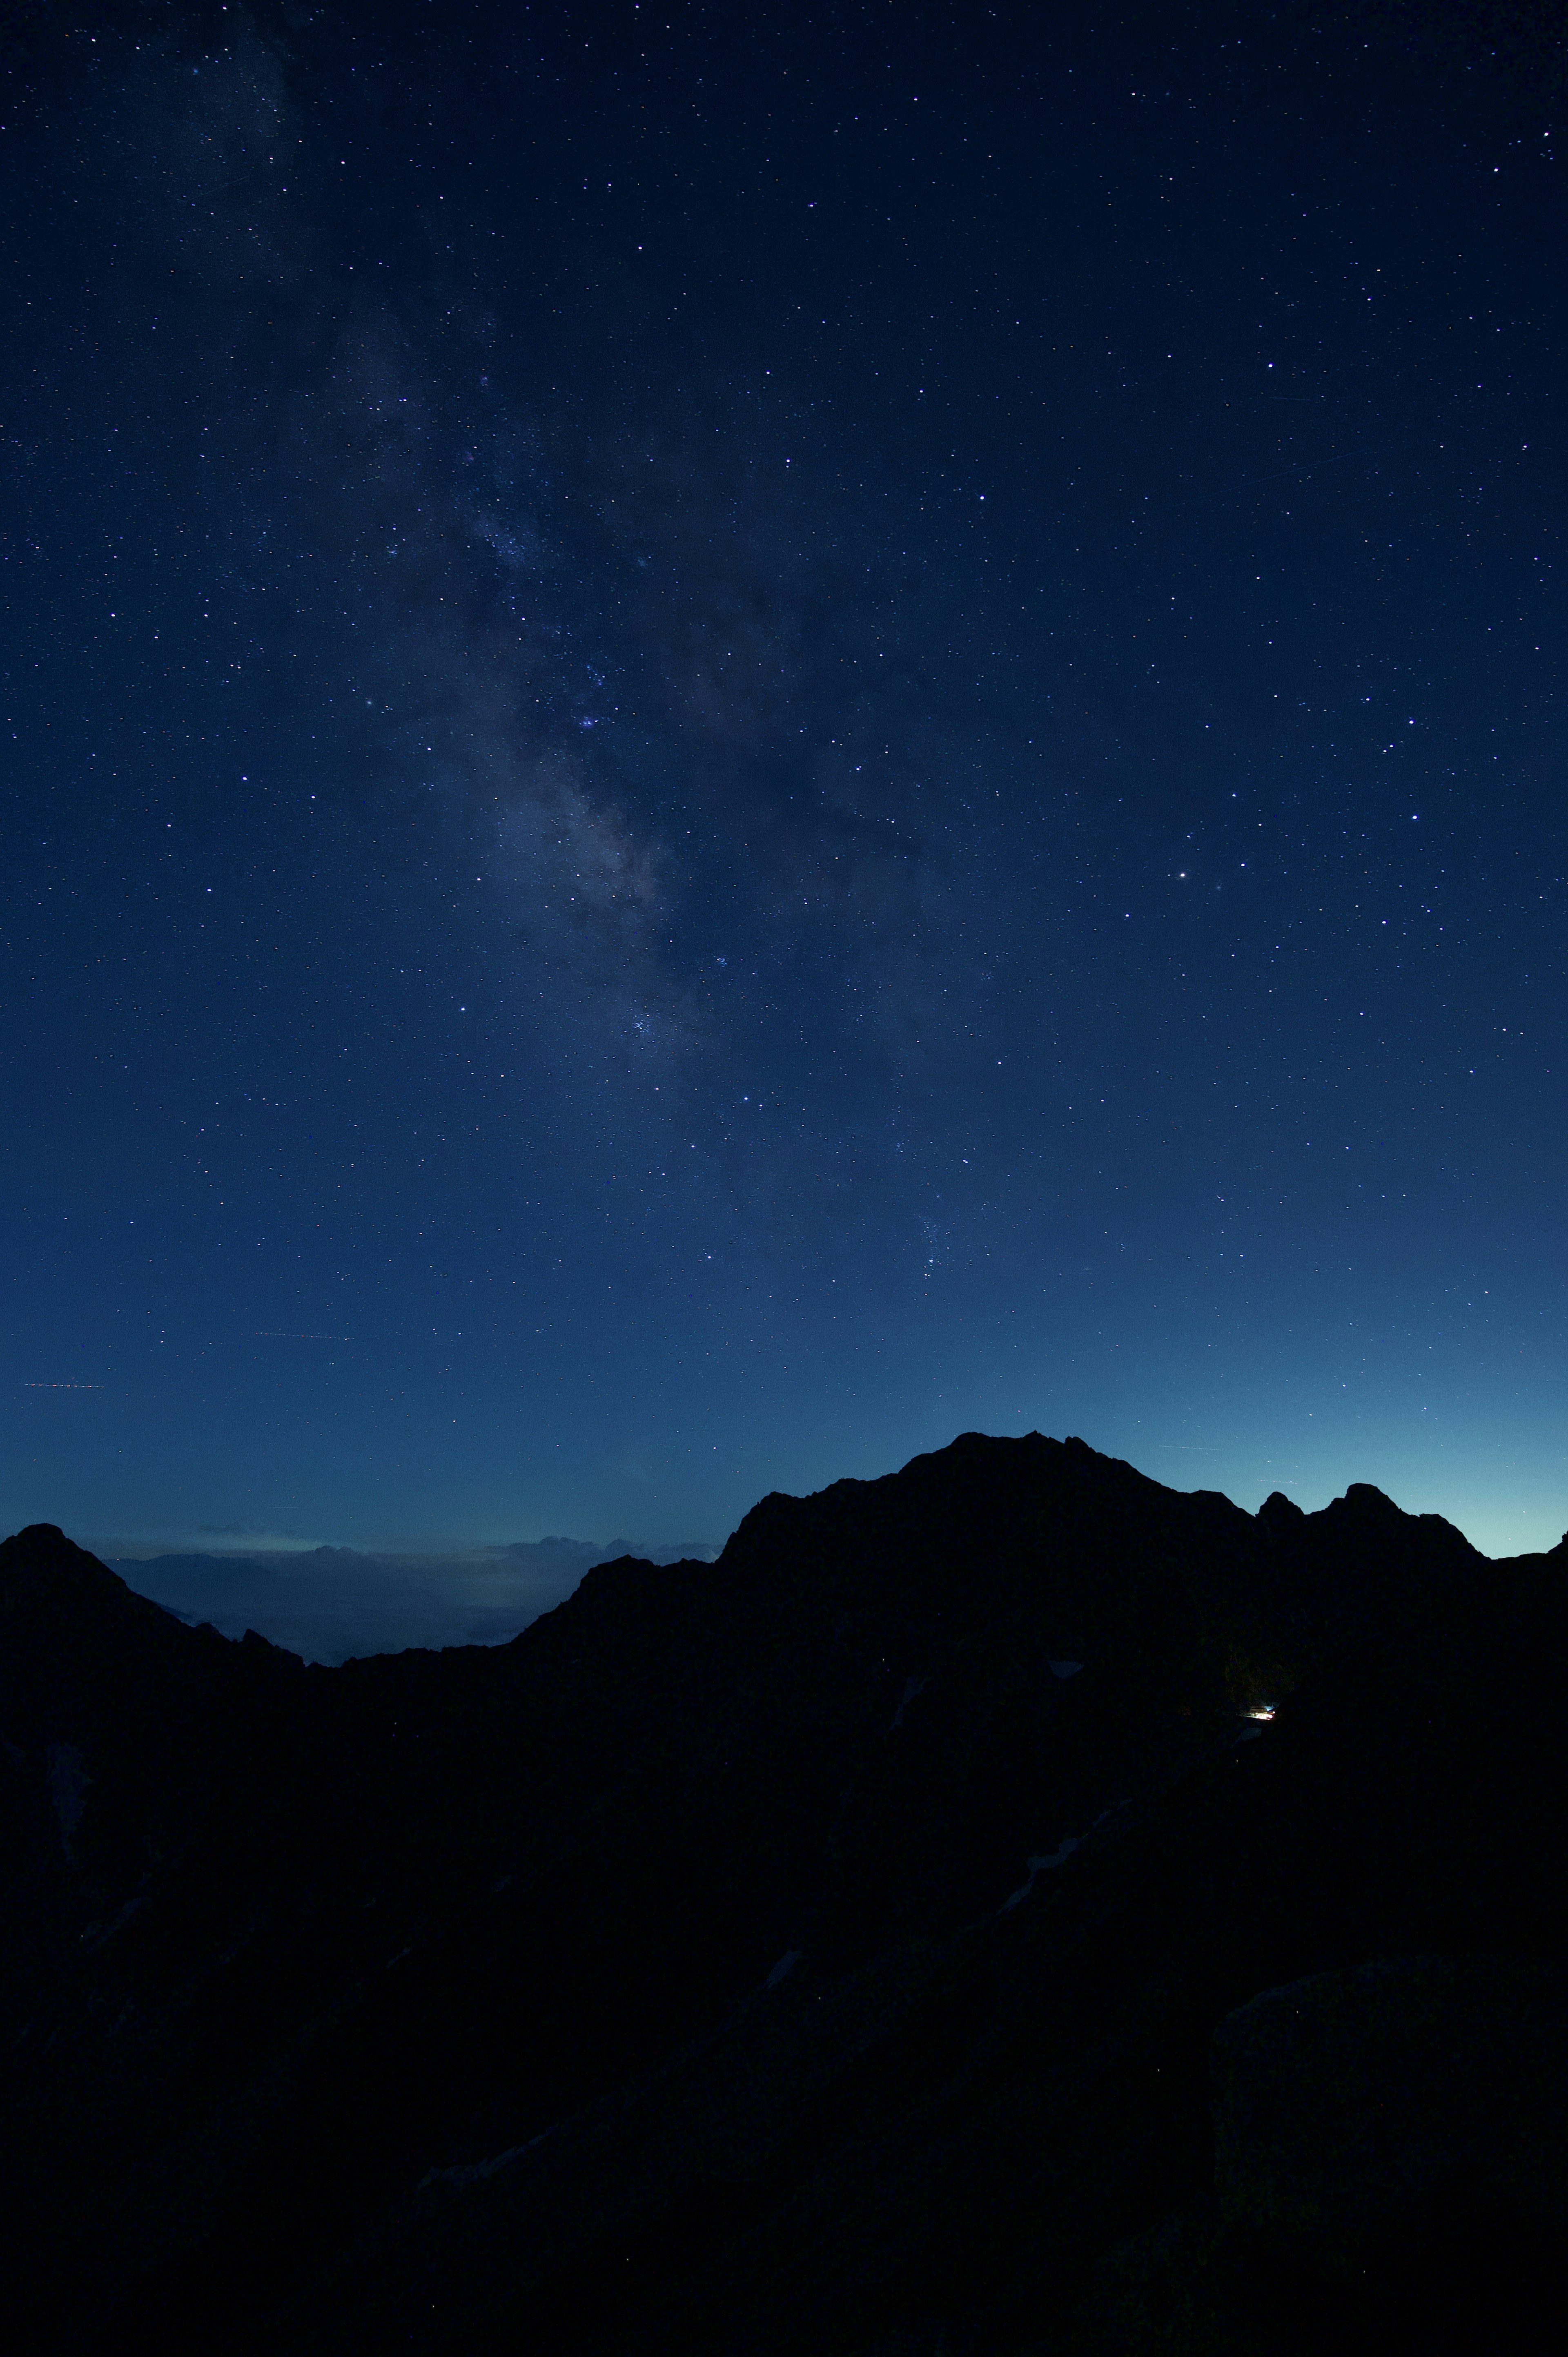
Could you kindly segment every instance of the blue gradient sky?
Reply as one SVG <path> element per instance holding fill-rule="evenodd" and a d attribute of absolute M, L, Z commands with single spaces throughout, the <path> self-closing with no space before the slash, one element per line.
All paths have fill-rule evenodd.
<path fill-rule="evenodd" d="M 569 1534 L 719 1542 L 759 1493 L 882 1471 L 962 1430 L 1073 1432 L 1173 1484 L 1318 1504 L 1357 1479 L 1451 1518 L 1490 1554 L 1553 1544 L 1568 1522 L 1564 1015 L 1563 70 L 1517 12 L 1311 10 L 799 10 L 760 27 L 691 9 L 52 11 L 6 59 L 4 406 L 4 1226 L 0 1512 L 117 1548 L 303 1542 L 435 1550 Z"/>

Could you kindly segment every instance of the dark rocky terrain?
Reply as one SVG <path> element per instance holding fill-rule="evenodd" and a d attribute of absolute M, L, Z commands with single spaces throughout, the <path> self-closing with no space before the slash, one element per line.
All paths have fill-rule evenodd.
<path fill-rule="evenodd" d="M 46 1524 L 0 1546 L 0 1818 L 3 1844 L 6 2346 L 51 2351 L 607 2352 L 634 2356 L 1068 2352 L 1524 2351 L 1559 2344 L 1568 2205 L 1568 1770 L 1562 1758 L 1568 1548 L 1499 1563 L 1359 1484 L 1320 1514 L 1171 1491 L 1075 1441 L 967 1437 L 883 1480 L 760 1502 L 714 1564 L 610 1563 L 508 1647 L 383 1656 L 328 1670 L 176 1621 Z"/>

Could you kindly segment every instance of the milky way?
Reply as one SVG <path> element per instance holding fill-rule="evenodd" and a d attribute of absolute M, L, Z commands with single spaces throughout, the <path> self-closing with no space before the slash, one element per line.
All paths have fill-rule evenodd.
<path fill-rule="evenodd" d="M 1033 11 L 961 27 L 929 12 L 732 30 L 607 12 L 589 30 L 486 6 L 434 20 L 230 8 L 42 21 L 9 67 L 5 404 L 6 1017 L 10 1098 L 7 1515 L 185 1543 L 206 1525 L 373 1544 L 508 1541 L 558 1529 L 719 1538 L 757 1493 L 879 1469 L 962 1428 L 1075 1430 L 1173 1481 L 1317 1499 L 1364 1477 L 1503 1547 L 1554 1539 L 1563 1518 L 1561 684 L 1558 85 L 1535 64 L 1290 22 L 1242 45 L 1211 9 L 1050 32 Z"/>

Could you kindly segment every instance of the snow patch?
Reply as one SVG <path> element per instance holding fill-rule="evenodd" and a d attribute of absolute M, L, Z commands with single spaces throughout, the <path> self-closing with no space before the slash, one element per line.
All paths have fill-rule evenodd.
<path fill-rule="evenodd" d="M 890 1731 L 899 1727 L 910 1704 L 929 1686 L 930 1680 L 928 1674 L 912 1675 L 907 1679 L 902 1696 L 892 1722 Z"/>
<path fill-rule="evenodd" d="M 84 1952 L 91 1953 L 102 1946 L 150 1903 L 150 1895 L 143 1891 L 132 1897 L 107 1925 L 93 1924 L 87 1927 L 81 1936 Z"/>
<path fill-rule="evenodd" d="M 554 2129 L 548 2128 L 530 2140 L 480 2162 L 430 2169 L 420 2181 L 417 2191 L 436 2184 L 447 2184 L 459 2187 L 484 2180 L 513 2162 L 542 2143 Z"/>
<path fill-rule="evenodd" d="M 1038 1874 L 1060 1867 L 1082 1846 L 1079 1837 L 1068 1836 L 1050 1854 L 1030 1856 L 1026 1861 L 1028 1879 L 1005 1900 L 1000 1911 L 1009 1911 L 1029 1897 Z"/>
<path fill-rule="evenodd" d="M 88 1772 L 84 1756 L 76 1746 L 66 1742 L 50 1742 L 46 1752 L 50 1796 L 59 1825 L 62 1846 L 69 1859 L 72 1855 L 72 1841 L 85 1810 L 87 1792 L 93 1781 Z"/>

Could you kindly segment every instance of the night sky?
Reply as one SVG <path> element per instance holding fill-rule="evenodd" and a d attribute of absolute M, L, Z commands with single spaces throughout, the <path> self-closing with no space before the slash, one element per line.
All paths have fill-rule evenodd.
<path fill-rule="evenodd" d="M 1563 541 L 1568 188 L 1560 10 L 1474 7 L 501 6 L 10 8 L 0 85 L 4 1214 L 0 1524 L 48 1519 L 100 1548 L 305 1544 L 454 1550 L 565 1534 L 716 1545 L 758 1495 L 884 1471 L 966 1429 L 1076 1433 L 1172 1485 L 1319 1504 L 1356 1479 L 1452 1518 L 1489 1554 L 1553 1544 L 1568 1521 Z"/>

